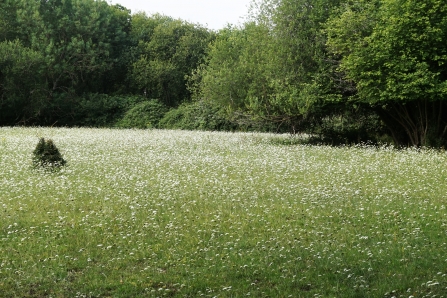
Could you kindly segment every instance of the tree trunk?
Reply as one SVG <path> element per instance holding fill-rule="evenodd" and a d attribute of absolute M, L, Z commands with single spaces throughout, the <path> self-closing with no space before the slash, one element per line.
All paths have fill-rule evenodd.
<path fill-rule="evenodd" d="M 405 145 L 418 146 L 445 146 L 447 143 L 447 116 L 445 107 L 446 103 L 442 101 L 436 101 L 420 100 L 415 102 L 390 104 L 383 108 L 379 108 L 377 111 L 382 120 L 388 128 L 394 141 L 395 145 L 400 146 Z"/>

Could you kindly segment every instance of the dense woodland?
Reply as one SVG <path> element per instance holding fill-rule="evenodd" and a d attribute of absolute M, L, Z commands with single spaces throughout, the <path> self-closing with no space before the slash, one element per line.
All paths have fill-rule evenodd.
<path fill-rule="evenodd" d="M 23 125 L 164 128 L 223 130 L 248 130 L 301 133 L 309 133 L 321 142 L 336 143 L 350 143 L 366 141 L 388 141 L 401 145 L 441 147 L 447 145 L 447 5 L 444 0 L 262 0 L 253 2 L 252 9 L 244 25 L 230 26 L 216 32 L 199 25 L 161 15 L 132 14 L 127 8 L 100 0 L 1 0 L 0 5 L 0 126 Z"/>

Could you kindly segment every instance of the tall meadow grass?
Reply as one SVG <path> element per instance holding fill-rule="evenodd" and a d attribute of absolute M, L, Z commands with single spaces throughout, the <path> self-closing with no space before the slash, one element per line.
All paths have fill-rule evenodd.
<path fill-rule="evenodd" d="M 385 146 L 379 148 L 370 146 L 338 147 L 300 145 L 288 141 L 289 136 L 248 133 L 189 132 L 185 131 L 29 128 L 0 128 L 0 297 L 332 297 L 447 297 L 447 154 L 443 151 L 413 148 L 400 150 Z M 57 172 L 32 169 L 32 152 L 40 137 L 52 139 L 68 163 Z"/>

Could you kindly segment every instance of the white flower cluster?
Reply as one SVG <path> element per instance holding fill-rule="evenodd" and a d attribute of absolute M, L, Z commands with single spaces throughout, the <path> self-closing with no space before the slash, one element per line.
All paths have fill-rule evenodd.
<path fill-rule="evenodd" d="M 80 281 L 97 278 L 96 283 L 115 281 L 119 284 L 128 282 L 144 288 L 149 295 L 160 296 L 173 294 L 211 297 L 250 296 L 288 296 L 299 292 L 304 296 L 343 296 L 349 289 L 358 296 L 416 297 L 447 292 L 447 245 L 445 239 L 447 232 L 447 154 L 434 150 L 380 148 L 365 146 L 335 148 L 326 146 L 284 145 L 270 140 L 289 137 L 266 134 L 141 130 L 22 128 L 0 128 L 0 285 L 14 285 L 17 289 L 46 280 L 69 283 L 79 281 L 77 297 L 102 294 L 91 289 L 82 289 Z M 54 140 L 68 164 L 57 173 L 40 172 L 30 169 L 32 151 L 40 136 L 47 136 Z"/>

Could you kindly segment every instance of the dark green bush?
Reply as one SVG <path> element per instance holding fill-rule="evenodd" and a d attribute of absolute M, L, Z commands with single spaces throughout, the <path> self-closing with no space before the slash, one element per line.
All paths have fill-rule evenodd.
<path fill-rule="evenodd" d="M 235 122 L 231 121 L 224 109 L 217 104 L 209 101 L 197 100 L 198 101 L 186 102 L 178 107 L 167 112 L 164 117 L 160 121 L 160 128 L 173 129 L 196 130 L 223 131 L 233 131 L 237 129 L 237 125 Z"/>
<path fill-rule="evenodd" d="M 65 165 L 66 163 L 59 151 L 51 139 L 46 140 L 41 137 L 33 153 L 33 165 L 36 169 L 37 167 L 52 168 L 50 169 L 58 168 Z"/>
<path fill-rule="evenodd" d="M 76 114 L 74 117 L 75 125 L 97 127 L 112 127 L 123 117 L 126 112 L 139 103 L 145 100 L 145 98 L 141 96 L 123 96 L 117 95 L 113 96 L 105 94 L 88 93 L 84 95 L 79 101 L 79 106 Z"/>
<path fill-rule="evenodd" d="M 153 99 L 151 100 L 144 101 L 137 104 L 125 113 L 124 117 L 116 123 L 116 127 L 127 128 L 157 128 L 160 121 L 168 110 L 166 106 L 158 100 Z"/>
<path fill-rule="evenodd" d="M 270 121 L 259 117 L 241 112 L 233 112 L 231 115 L 231 121 L 237 126 L 237 130 L 247 132 L 251 131 L 252 132 L 262 132 L 283 133 L 289 133 L 292 131 L 290 127 L 287 123 Z"/>

